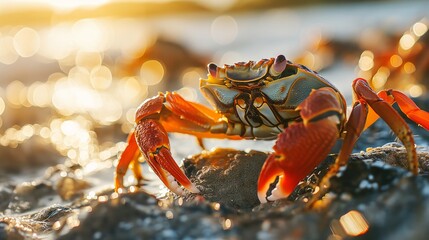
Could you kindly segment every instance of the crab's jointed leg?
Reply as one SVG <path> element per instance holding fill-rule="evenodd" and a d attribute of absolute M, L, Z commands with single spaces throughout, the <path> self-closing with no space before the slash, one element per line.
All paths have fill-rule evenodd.
<path fill-rule="evenodd" d="M 417 157 L 413 135 L 409 127 L 405 121 L 391 105 L 394 102 L 392 98 L 384 97 L 379 97 L 384 95 L 387 91 L 381 93 L 377 95 L 370 87 L 366 80 L 359 78 L 353 81 L 353 89 L 358 99 L 365 101 L 377 115 L 383 119 L 389 126 L 398 138 L 400 139 L 407 151 L 409 165 L 410 171 L 414 174 L 418 174 L 418 166 Z M 408 97 L 409 102 L 405 102 L 395 98 L 395 100 L 399 100 L 400 106 L 401 109 L 412 108 L 416 111 L 404 112 L 413 118 L 412 120 L 419 121 L 418 117 L 428 113 L 418 108 Z M 425 119 L 417 123 L 424 125 L 429 123 L 429 119 Z M 384 99 L 390 99 L 387 101 Z M 397 93 L 401 92 L 395 91 Z"/>
<path fill-rule="evenodd" d="M 139 180 L 143 178 L 138 163 L 138 159 L 141 154 L 161 180 L 167 187 L 176 193 L 181 194 L 182 191 L 178 184 L 179 183 L 188 190 L 195 193 L 199 192 L 182 171 L 171 156 L 168 132 L 175 132 L 191 134 L 199 138 L 221 138 L 240 139 L 236 136 L 228 136 L 218 133 L 214 130 L 227 124 L 220 119 L 220 115 L 204 106 L 196 103 L 191 103 L 185 100 L 179 94 L 166 92 L 166 94 L 160 93 L 155 97 L 147 100 L 139 107 L 136 113 L 136 129 L 130 134 L 127 147 L 121 156 L 116 170 L 115 185 L 116 190 L 123 187 L 123 178 L 127 170 L 130 163 L 133 162 L 135 177 Z"/>
<path fill-rule="evenodd" d="M 143 176 L 141 174 L 140 166 L 138 163 L 138 159 L 140 156 L 140 152 L 137 145 L 135 138 L 135 134 L 134 131 L 129 134 L 127 142 L 127 145 L 124 151 L 121 156 L 120 160 L 116 168 L 115 177 L 115 191 L 118 191 L 119 188 L 123 187 L 123 178 L 125 174 L 128 169 L 130 163 L 133 162 L 135 177 L 136 177 L 137 181 L 143 180 Z M 138 170 L 136 169 L 135 168 L 138 168 Z"/>
<path fill-rule="evenodd" d="M 424 117 L 429 115 L 428 113 L 418 108 L 410 99 L 400 92 L 392 90 L 384 91 L 377 94 L 372 90 L 366 80 L 358 78 L 353 83 L 353 88 L 357 101 L 354 105 L 353 109 L 345 128 L 346 135 L 345 135 L 342 148 L 334 164 L 323 178 L 319 184 L 321 188 L 309 202 L 310 207 L 325 194 L 330 184 L 329 180 L 339 171 L 340 167 L 346 165 L 355 143 L 362 131 L 380 117 L 385 121 L 396 135 L 402 142 L 407 151 L 407 157 L 410 171 L 414 174 L 418 174 L 418 164 L 416 151 L 411 130 L 405 121 L 391 105 L 397 101 L 402 111 L 411 119 L 423 126 L 427 126 L 429 119 Z M 391 93 L 394 97 L 388 97 Z M 370 123 L 367 122 L 369 117 Z"/>
<path fill-rule="evenodd" d="M 410 119 L 419 125 L 429 131 L 429 113 L 425 111 L 420 109 L 410 98 L 403 93 L 399 91 L 392 89 L 388 90 L 383 90 L 378 93 L 378 97 L 382 99 L 386 102 L 392 105 L 395 103 L 397 103 L 401 111 Z M 379 117 L 372 109 L 370 109 L 365 127 L 365 129 L 375 122 Z"/>
<path fill-rule="evenodd" d="M 309 97 L 300 104 L 297 109 L 301 110 L 300 114 L 303 121 L 294 124 L 288 127 L 280 134 L 274 147 L 274 152 L 266 160 L 260 174 L 258 181 L 258 198 L 262 202 L 270 201 L 288 196 L 300 181 L 312 171 L 329 153 L 339 136 L 342 127 L 341 124 L 342 120 L 345 116 L 343 106 L 341 106 L 340 96 L 332 88 L 322 88 L 311 92 Z M 279 181 L 276 186 L 271 195 L 267 196 L 270 184 L 274 182 L 277 177 L 280 177 Z"/>
<path fill-rule="evenodd" d="M 313 197 L 308 200 L 308 206 L 313 206 L 313 204 L 323 196 L 329 188 L 330 184 L 330 179 L 337 174 L 341 166 L 343 166 L 347 164 L 350 155 L 356 142 L 364 128 L 365 123 L 368 112 L 368 108 L 367 104 L 363 101 L 357 101 L 354 105 L 351 112 L 348 120 L 344 129 L 346 133 L 344 137 L 343 144 L 334 164 L 333 164 L 329 170 L 321 180 L 319 184 L 320 187 L 318 192 L 315 193 Z"/>

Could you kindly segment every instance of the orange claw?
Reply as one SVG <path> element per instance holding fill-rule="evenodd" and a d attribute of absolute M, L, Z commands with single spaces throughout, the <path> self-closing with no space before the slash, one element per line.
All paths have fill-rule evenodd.
<path fill-rule="evenodd" d="M 343 110 L 338 101 L 338 95 L 331 89 L 323 88 L 312 92 L 308 98 L 300 105 L 298 109 L 302 109 L 300 114 L 303 119 L 303 122 L 296 123 L 286 128 L 284 132 L 280 134 L 274 147 L 274 153 L 269 156 L 263 166 L 258 181 L 258 198 L 262 203 L 268 200 L 272 201 L 276 199 L 287 197 L 293 191 L 297 184 L 315 168 L 329 153 L 339 136 L 339 130 L 338 125 L 343 115 Z M 267 195 L 270 184 L 278 177 L 280 177 L 279 181 L 269 197 Z M 330 103 L 323 106 L 319 102 Z"/>
<path fill-rule="evenodd" d="M 188 102 L 176 93 L 167 93 L 166 94 L 160 93 L 157 96 L 147 100 L 139 107 L 136 113 L 136 127 L 133 133 L 130 134 L 127 147 L 121 156 L 116 170 L 115 183 L 115 191 L 123 187 L 123 178 L 130 164 L 132 163 L 134 175 L 138 180 L 143 180 L 138 159 L 142 153 L 150 166 L 161 180 L 169 189 L 178 194 L 182 194 L 183 192 L 179 184 L 194 193 L 200 192 L 191 182 L 179 167 L 171 155 L 169 141 L 167 132 L 176 132 L 192 134 L 200 138 L 205 137 L 211 137 L 237 139 L 241 138 L 236 136 L 227 136 L 223 133 L 211 133 L 210 128 L 216 124 L 223 124 L 219 114 L 199 104 Z"/>
<path fill-rule="evenodd" d="M 267 202 L 267 192 L 269 189 L 271 183 L 275 182 L 276 178 L 283 174 L 283 170 L 279 164 L 276 158 L 279 156 L 274 153 L 269 155 L 264 164 L 261 170 L 258 181 L 258 197 L 261 203 Z M 277 185 L 281 188 L 280 191 L 284 193 L 282 194 L 287 196 L 291 193 L 293 189 L 287 188 L 289 187 L 282 183 Z"/>
<path fill-rule="evenodd" d="M 174 180 L 175 179 L 183 186 L 190 191 L 194 193 L 199 193 L 198 189 L 193 185 L 187 177 L 181 170 L 171 155 L 170 150 L 170 146 L 167 132 L 165 130 L 161 124 L 156 120 L 150 119 L 144 119 L 136 126 L 135 133 L 137 143 L 149 164 L 158 176 L 167 187 L 178 194 L 182 193 L 180 188 Z M 174 179 L 171 179 L 168 174 L 164 173 L 164 169 L 167 173 L 171 174 Z"/>

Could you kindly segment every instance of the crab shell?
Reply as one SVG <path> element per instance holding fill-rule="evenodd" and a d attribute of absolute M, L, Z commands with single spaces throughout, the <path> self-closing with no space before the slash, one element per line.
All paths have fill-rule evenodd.
<path fill-rule="evenodd" d="M 240 62 L 233 65 L 224 65 L 224 67 L 219 67 L 212 63 L 208 65 L 208 75 L 207 79 L 200 79 L 200 89 L 204 96 L 208 100 L 215 110 L 225 116 L 230 124 L 233 125 L 227 134 L 238 135 L 247 139 L 273 139 L 287 127 L 291 122 L 299 121 L 300 116 L 299 112 L 296 108 L 303 100 L 307 98 L 312 90 L 327 87 L 333 88 L 337 92 L 339 91 L 331 84 L 315 72 L 299 64 L 294 64 L 286 59 L 282 54 L 275 58 L 263 59 L 258 62 L 251 61 L 247 62 Z M 342 106 L 345 111 L 346 106 Z"/>

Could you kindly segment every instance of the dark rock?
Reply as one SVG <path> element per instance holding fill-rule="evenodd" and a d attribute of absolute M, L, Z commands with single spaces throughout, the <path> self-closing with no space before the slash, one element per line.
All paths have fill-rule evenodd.
<path fill-rule="evenodd" d="M 200 195 L 209 201 L 218 202 L 228 207 L 239 210 L 247 210 L 259 205 L 256 191 L 258 178 L 261 167 L 268 155 L 262 152 L 252 151 L 248 153 L 241 151 L 230 149 L 217 149 L 210 152 L 205 152 L 186 159 L 183 164 L 186 175 L 197 185 L 200 190 Z M 392 143 L 382 147 L 374 148 L 368 148 L 367 152 L 362 152 L 351 155 L 350 161 L 354 164 L 353 170 L 346 168 L 337 175 L 340 176 L 345 175 L 340 178 L 342 182 L 338 182 L 336 177 L 332 179 L 332 190 L 334 193 L 338 187 L 338 192 L 346 192 L 358 195 L 370 188 L 375 186 L 381 190 L 388 188 L 390 184 L 394 183 L 397 177 L 394 166 L 406 168 L 408 164 L 406 160 L 406 151 L 400 144 Z M 306 198 L 308 193 L 312 192 L 312 187 L 316 186 L 320 179 L 326 172 L 328 168 L 335 160 L 335 155 L 331 155 L 311 174 L 304 180 L 300 186 L 289 198 L 295 201 L 301 198 Z M 429 152 L 419 152 L 420 173 L 424 174 L 428 172 L 429 159 Z"/>
<path fill-rule="evenodd" d="M 428 170 L 429 154 L 426 148 L 419 148 L 420 175 L 414 177 L 406 168 L 406 153 L 400 145 L 394 143 L 351 155 L 349 163 L 338 172 L 331 180 L 331 186 L 327 194 L 310 209 L 306 203 L 320 180 L 334 161 L 336 156 L 331 155 L 307 177 L 298 186 L 289 198 L 263 204 L 257 203 L 256 185 L 261 166 L 266 159 L 267 153 L 253 151 L 247 152 L 228 149 L 219 149 L 190 157 L 184 163 L 185 171 L 202 192 L 199 196 L 191 195 L 181 198 L 171 194 L 163 199 L 158 199 L 142 190 L 129 189 L 134 192 L 117 194 L 111 189 L 96 193 L 90 197 L 76 197 L 70 205 L 54 205 L 48 208 L 36 209 L 48 205 L 43 199 L 55 196 L 60 201 L 52 183 L 59 181 L 58 170 L 48 175 L 47 180 L 23 184 L 5 189 L 4 199 L 11 199 L 7 209 L 13 213 L 36 210 L 29 214 L 10 217 L 0 216 L 0 237 L 4 236 L 14 239 L 23 239 L 33 236 L 47 235 L 55 239 L 280 239 L 288 238 L 299 239 L 425 239 L 429 232 L 429 195 Z"/>
<path fill-rule="evenodd" d="M 52 227 L 55 222 L 68 215 L 72 212 L 72 208 L 58 205 L 53 205 L 36 212 L 37 213 L 22 216 L 21 219 L 25 219 L 29 221 L 34 221 L 35 224 L 32 224 L 32 230 L 36 232 L 40 232 L 49 231 Z"/>
<path fill-rule="evenodd" d="M 43 209 L 38 212 L 32 214 L 24 215 L 16 215 L 8 217 L 0 215 L 0 239 L 36 239 L 36 233 L 42 233 L 47 232 L 51 230 L 54 223 L 71 212 L 71 209 L 66 207 L 60 206 L 51 206 Z"/>
<path fill-rule="evenodd" d="M 14 186 L 10 184 L 8 184 L 4 186 L 0 186 L 0 212 L 2 212 L 7 209 L 7 208 L 9 204 L 12 199 Z"/>
<path fill-rule="evenodd" d="M 377 239 L 424 239 L 429 230 L 424 225 L 429 223 L 429 203 L 429 185 L 424 176 L 427 172 L 427 163 L 429 156 L 428 152 L 419 152 L 420 172 L 424 175 L 414 176 L 407 170 L 402 168 L 405 164 L 406 153 L 404 149 L 396 144 L 388 144 L 388 145 L 352 155 L 348 165 L 342 168 L 338 174 L 331 179 L 331 187 L 324 199 L 317 204 L 317 209 L 309 209 L 305 203 L 316 183 L 326 172 L 328 166 L 334 162 L 336 155 L 332 155 L 311 174 L 298 185 L 294 192 L 289 198 L 258 206 L 250 213 L 244 213 L 238 217 L 232 217 L 232 226 L 231 230 L 237 237 L 278 239 L 288 236 L 298 239 L 324 239 L 337 237 L 346 238 L 361 235 L 366 238 Z M 211 201 L 220 202 L 228 202 L 223 195 L 217 195 L 218 199 L 212 197 Z M 218 182 L 217 188 L 227 187 L 230 182 L 222 184 L 222 180 Z M 353 229 L 354 225 L 358 225 L 362 228 Z M 248 173 L 258 172 L 257 168 Z M 210 192 L 204 186 L 200 188 Z M 241 192 L 236 192 L 235 196 L 239 196 Z M 190 172 L 198 172 L 197 168 Z M 415 231 L 415 226 L 421 227 Z M 389 238 L 384 238 L 388 232 Z M 220 158 L 217 151 L 216 158 Z M 204 180 L 199 183 L 204 185 Z M 245 180 L 239 178 L 239 182 Z M 414 230 L 409 232 L 407 228 Z"/>
<path fill-rule="evenodd" d="M 214 239 L 224 238 L 230 235 L 228 229 L 230 220 L 226 216 L 233 213 L 216 204 L 211 203 L 200 198 L 196 198 L 187 202 L 180 198 L 174 200 L 170 199 L 158 200 L 153 196 L 148 194 L 143 191 L 132 193 L 112 194 L 101 200 L 91 200 L 86 207 L 81 208 L 80 213 L 83 217 L 77 226 L 70 227 L 68 223 L 58 231 L 56 239 Z M 73 218 L 73 216 L 68 216 L 68 218 Z"/>
<path fill-rule="evenodd" d="M 218 202 L 234 209 L 248 210 L 260 204 L 256 192 L 258 176 L 267 156 L 264 152 L 252 151 L 248 152 L 231 149 L 222 149 L 218 148 L 209 152 L 205 152 L 184 160 L 183 166 L 186 174 L 190 179 L 194 183 L 198 186 L 201 195 L 209 201 Z"/>
<path fill-rule="evenodd" d="M 16 186 L 13 192 L 12 198 L 8 206 L 8 210 L 14 213 L 21 213 L 41 207 L 48 206 L 57 195 L 50 182 L 46 181 L 35 181 L 31 182 L 25 182 Z"/>
<path fill-rule="evenodd" d="M 25 239 L 25 237 L 20 233 L 18 229 L 11 224 L 5 223 L 7 222 L 0 221 L 0 239 L 17 240 Z"/>

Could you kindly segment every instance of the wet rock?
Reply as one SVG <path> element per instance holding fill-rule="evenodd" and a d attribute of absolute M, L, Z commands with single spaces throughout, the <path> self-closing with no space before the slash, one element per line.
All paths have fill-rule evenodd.
<path fill-rule="evenodd" d="M 425 239 L 429 231 L 429 187 L 428 178 L 429 152 L 427 148 L 418 148 L 419 152 L 420 172 L 419 176 L 413 176 L 408 170 L 404 169 L 406 154 L 402 147 L 394 142 L 381 147 L 373 148 L 351 155 L 349 164 L 331 179 L 331 188 L 322 200 L 318 201 L 315 208 L 308 208 L 306 202 L 322 177 L 335 159 L 335 155 L 331 155 L 311 174 L 300 183 L 290 197 L 265 204 L 259 204 L 256 193 L 256 185 L 259 173 L 268 153 L 253 151 L 248 152 L 229 149 L 218 149 L 191 157 L 185 160 L 184 167 L 186 173 L 201 191 L 201 196 L 189 195 L 185 198 L 179 198 L 172 194 L 163 199 L 158 199 L 141 189 L 131 188 L 129 193 L 115 194 L 111 188 L 84 196 L 79 192 L 85 189 L 79 187 L 72 169 L 59 167 L 50 170 L 44 180 L 30 182 L 16 186 L 4 186 L 4 199 L 10 200 L 5 213 L 9 216 L 0 216 L 0 237 L 5 236 L 9 239 L 24 239 L 44 236 L 55 239 L 199 239 L 204 238 L 231 239 L 339 239 L 360 238 L 383 239 Z M 59 205 L 51 205 L 62 201 L 58 195 L 61 188 L 65 188 L 63 198 L 69 193 L 75 193 L 72 202 Z M 65 171 L 70 175 L 62 176 Z"/>
<path fill-rule="evenodd" d="M 327 171 L 328 166 L 335 161 L 335 155 L 332 155 L 311 174 L 299 184 L 293 193 L 288 199 L 284 199 L 255 207 L 251 213 L 244 213 L 238 217 L 232 217 L 232 231 L 236 237 L 247 238 L 253 238 L 257 236 L 261 238 L 278 239 L 287 236 L 297 239 L 323 239 L 339 237 L 346 238 L 362 235 L 372 239 L 382 239 L 387 235 L 394 239 L 425 239 L 429 231 L 425 226 L 429 221 L 423 219 L 429 219 L 429 185 L 427 179 L 427 163 L 429 159 L 429 153 L 423 148 L 418 154 L 420 165 L 420 176 L 414 176 L 407 170 L 401 167 L 405 165 L 406 154 L 404 149 L 396 144 L 389 144 L 382 147 L 369 149 L 365 152 L 353 154 L 347 166 L 342 168 L 338 174 L 331 179 L 331 188 L 323 200 L 318 202 L 317 209 L 309 209 L 305 203 L 310 194 L 314 190 L 315 184 Z M 218 195 L 218 199 L 212 198 L 211 201 L 220 202 L 227 202 L 222 195 Z M 221 188 L 231 184 L 219 181 L 217 187 Z M 360 224 L 362 228 L 353 232 L 354 227 Z M 257 167 L 248 173 L 258 172 Z M 197 168 L 190 172 L 198 172 Z M 347 221 L 351 221 L 351 225 L 347 225 Z M 407 227 L 414 231 L 407 231 Z M 199 183 L 204 185 L 204 180 Z M 237 191 L 236 196 L 241 194 Z"/>
<path fill-rule="evenodd" d="M 51 230 L 53 225 L 56 221 L 70 213 L 71 209 L 67 207 L 60 206 L 51 206 L 43 209 L 35 213 L 26 215 L 17 215 L 8 217 L 0 215 L 0 239 L 37 239 L 37 233 L 43 233 L 47 232 Z"/>
<path fill-rule="evenodd" d="M 19 232 L 17 228 L 12 225 L 13 224 L 9 225 L 8 223 L 1 221 L 0 222 L 0 239 L 5 239 L 18 240 L 25 239 L 25 237 Z"/>
<path fill-rule="evenodd" d="M 2 212 L 7 209 L 8 206 L 10 201 L 12 200 L 14 186 L 10 184 L 8 184 L 4 186 L 0 186 L 0 212 Z"/>
<path fill-rule="evenodd" d="M 166 211 L 159 206 L 157 200 L 152 196 L 142 191 L 137 193 L 128 193 L 117 196 L 107 196 L 100 201 L 100 199 L 91 201 L 86 209 L 89 209 L 85 218 L 81 220 L 79 224 L 66 233 L 59 232 L 59 239 L 150 239 L 158 234 L 168 232 L 169 221 L 166 215 Z"/>
<path fill-rule="evenodd" d="M 247 152 L 230 149 L 215 149 L 215 150 L 196 155 L 184 160 L 184 164 L 185 174 L 197 185 L 201 192 L 200 194 L 209 201 L 218 202 L 234 209 L 243 210 L 252 208 L 259 205 L 256 189 L 257 185 L 257 181 L 261 167 L 267 157 L 267 153 L 256 151 Z M 368 148 L 366 152 L 362 152 L 351 155 L 350 160 L 353 164 L 354 168 L 344 168 L 342 172 L 338 173 L 338 176 L 346 175 L 340 178 L 342 182 L 338 183 L 337 178 L 332 178 L 332 191 L 345 192 L 356 194 L 360 194 L 370 188 L 375 186 L 380 190 L 385 190 L 398 178 L 397 174 L 392 174 L 397 170 L 392 166 L 397 166 L 401 170 L 408 167 L 406 151 L 400 144 L 394 143 L 389 143 L 382 147 L 372 148 Z M 306 194 L 310 193 L 327 171 L 329 166 L 335 161 L 335 155 L 331 155 L 311 174 L 299 185 L 302 187 L 297 189 L 289 198 L 294 201 L 306 197 Z M 429 168 L 429 152 L 424 148 L 420 148 L 418 155 L 420 170 L 420 174 L 427 175 Z"/>
<path fill-rule="evenodd" d="M 361 154 L 356 156 L 362 159 L 369 158 L 379 160 L 387 163 L 393 166 L 396 166 L 404 168 L 408 168 L 408 164 L 406 156 L 406 150 L 402 146 L 402 145 L 394 142 L 393 143 L 389 143 L 382 146 L 383 147 L 367 148 L 366 152 L 359 153 Z M 429 171 L 429 147 L 417 147 L 419 166 L 419 174 L 427 174 Z"/>
<path fill-rule="evenodd" d="M 32 225 L 32 230 L 36 232 L 43 232 L 51 230 L 54 224 L 58 221 L 72 212 L 72 208 L 58 205 L 52 205 L 37 212 L 33 214 L 25 215 L 21 217 L 22 220 L 26 220 L 30 222 L 32 221 L 34 222 Z"/>
<path fill-rule="evenodd" d="M 185 159 L 183 165 L 186 174 L 190 179 L 194 183 L 198 186 L 201 195 L 209 201 L 221 203 L 234 209 L 248 210 L 260 204 L 256 192 L 258 176 L 264 162 L 268 154 L 257 151 L 252 151 L 248 152 L 231 149 L 224 149 L 218 148 L 211 151 L 200 154 L 190 158 Z"/>
<path fill-rule="evenodd" d="M 265 153 L 252 151 L 248 153 L 229 149 L 207 152 L 186 160 L 185 167 L 187 174 L 191 174 L 193 178 L 201 177 L 199 184 L 202 197 L 177 198 L 172 195 L 164 199 L 158 199 L 142 190 L 119 194 L 113 193 L 111 189 L 97 193 L 91 198 L 76 199 L 70 207 L 45 209 L 37 215 L 29 215 L 31 220 L 38 219 L 55 229 L 54 239 L 202 239 L 206 238 L 231 239 L 349 239 L 354 237 L 376 239 L 425 239 L 429 231 L 429 185 L 427 177 L 427 167 L 423 166 L 428 160 L 428 152 L 420 149 L 419 160 L 422 165 L 420 176 L 414 176 L 407 170 L 401 167 L 405 156 L 403 148 L 395 144 L 390 144 L 385 146 L 358 153 L 352 155 L 349 164 L 331 179 L 331 188 L 315 208 L 309 208 L 306 204 L 306 198 L 310 197 L 318 180 L 326 173 L 328 166 L 334 162 L 336 155 L 331 155 L 311 174 L 300 183 L 289 198 L 265 204 L 254 203 L 246 205 L 243 196 L 252 195 L 256 198 L 256 183 L 260 168 L 266 156 Z M 250 189 L 231 187 L 235 182 L 238 186 L 251 181 L 255 187 Z M 31 228 L 38 231 L 44 231 L 40 226 Z M 257 206 L 249 211 L 250 205 Z"/>
<path fill-rule="evenodd" d="M 46 181 L 35 181 L 31 182 L 25 182 L 21 184 L 17 185 L 13 191 L 12 199 L 8 205 L 8 210 L 14 213 L 21 213 L 38 208 L 51 205 L 49 204 L 55 201 L 53 201 L 57 195 L 50 182 Z"/>
<path fill-rule="evenodd" d="M 82 218 L 76 219 L 71 221 L 65 220 L 66 225 L 56 232 L 56 239 L 204 239 L 223 238 L 229 235 L 228 231 L 230 220 L 224 216 L 231 214 L 236 214 L 219 205 L 208 202 L 201 198 L 196 198 L 187 202 L 182 198 L 175 199 L 171 198 L 158 200 L 153 196 L 143 191 L 139 191 L 120 194 L 121 195 L 114 194 L 99 196 L 97 200 L 92 200 L 80 210 Z M 74 218 L 70 214 L 67 218 Z M 69 226 L 75 224 L 74 228 Z"/>

